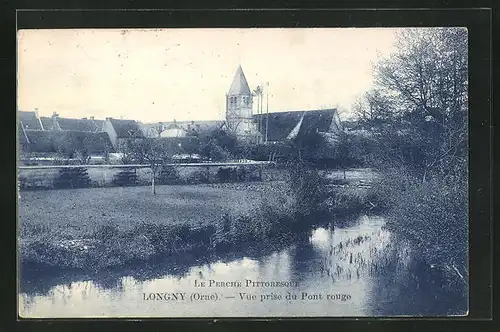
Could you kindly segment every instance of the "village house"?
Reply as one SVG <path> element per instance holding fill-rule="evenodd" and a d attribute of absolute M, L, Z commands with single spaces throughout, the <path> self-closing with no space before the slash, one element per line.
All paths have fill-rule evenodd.
<path fill-rule="evenodd" d="M 38 118 L 38 114 L 37 110 L 33 111 L 19 111 L 18 114 L 18 122 L 20 127 L 25 130 L 43 130 L 43 126 L 39 117 Z"/>
<path fill-rule="evenodd" d="M 110 117 L 107 117 L 103 124 L 102 130 L 108 134 L 109 138 L 114 149 L 119 152 L 123 151 L 128 141 L 132 140 L 136 140 L 145 138 L 145 136 L 137 121 L 133 120 L 114 119 Z"/>
<path fill-rule="evenodd" d="M 249 144 L 277 144 L 292 140 L 298 140 L 310 133 L 319 133 L 333 143 L 343 130 L 337 110 L 333 109 L 286 111 L 277 111 L 261 110 L 254 113 L 253 106 L 253 99 L 256 95 L 251 90 L 241 66 L 238 66 L 228 91 L 225 96 L 226 100 L 225 120 L 201 121 L 172 121 L 152 123 L 143 123 L 133 120 L 114 119 L 109 117 L 104 120 L 98 120 L 93 117 L 77 119 L 60 117 L 56 112 L 50 117 L 39 117 L 37 110 L 30 112 L 19 111 L 19 142 L 21 147 L 30 151 L 41 151 L 45 152 L 57 150 L 53 145 L 58 133 L 71 133 L 79 137 L 96 135 L 103 136 L 98 139 L 93 137 L 87 140 L 99 145 L 91 149 L 94 151 L 109 150 L 104 146 L 108 145 L 118 152 L 123 151 L 126 141 L 152 137 L 163 138 L 182 145 L 192 146 L 195 138 L 221 129 L 232 134 L 241 142 Z"/>
<path fill-rule="evenodd" d="M 83 143 L 91 154 L 102 154 L 111 151 L 111 143 L 107 134 L 101 130 L 103 122 L 102 120 L 96 120 L 92 117 L 89 119 L 60 118 L 58 114 L 54 112 L 51 117 L 39 117 L 37 110 L 29 112 L 18 111 L 18 117 L 19 145 L 22 152 L 49 153 L 56 153 L 59 149 L 59 145 L 63 142 L 67 144 L 71 141 Z"/>
<path fill-rule="evenodd" d="M 179 137 L 184 135 L 187 136 L 199 136 L 222 128 L 225 122 L 225 121 L 196 120 L 190 121 L 176 121 L 174 118 L 174 121 L 169 121 L 154 123 L 150 123 L 146 124 L 142 123 L 139 124 L 146 137 Z"/>

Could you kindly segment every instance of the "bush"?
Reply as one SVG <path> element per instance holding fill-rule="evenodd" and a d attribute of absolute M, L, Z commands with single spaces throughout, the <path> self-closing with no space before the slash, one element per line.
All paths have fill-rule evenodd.
<path fill-rule="evenodd" d="M 226 182 L 230 182 L 233 178 L 233 168 L 229 167 L 219 167 L 217 171 L 217 177 L 218 181 L 224 183 Z"/>
<path fill-rule="evenodd" d="M 193 229 L 186 225 L 165 225 L 143 224 L 128 230 L 121 230 L 117 227 L 108 225 L 100 227 L 93 236 L 99 241 L 100 245 L 98 249 L 94 253 L 91 264 L 99 269 L 120 265 L 136 261 L 144 261 L 167 254 L 174 254 L 183 253 L 195 249 L 208 246 L 210 242 L 210 238 L 215 232 L 215 226 L 206 226 Z"/>
<path fill-rule="evenodd" d="M 23 189 L 27 189 L 30 188 L 29 182 L 26 176 L 19 176 L 18 179 L 18 188 L 19 190 Z"/>
<path fill-rule="evenodd" d="M 131 168 L 130 169 L 126 168 L 113 176 L 112 184 L 118 186 L 125 186 L 136 185 L 138 182 L 138 176 L 137 178 L 136 170 Z"/>
<path fill-rule="evenodd" d="M 397 235 L 406 240 L 430 263 L 441 263 L 454 265 L 463 272 L 467 270 L 468 234 L 468 215 L 467 184 L 465 180 L 450 180 L 439 178 L 434 178 L 428 181 L 424 182 L 408 174 L 393 172 L 385 176 L 390 181 L 387 185 L 392 190 L 387 190 L 387 199 L 390 210 L 387 227 Z"/>
<path fill-rule="evenodd" d="M 298 162 L 289 169 L 290 177 L 289 181 L 291 193 L 290 193 L 294 199 L 295 217 L 299 219 L 304 218 L 310 218 L 321 219 L 327 210 L 326 201 L 328 197 L 327 184 L 325 179 L 320 176 L 317 170 L 309 167 L 302 163 Z"/>
<path fill-rule="evenodd" d="M 210 179 L 208 171 L 195 171 L 189 175 L 187 179 L 187 182 L 190 184 L 209 183 L 210 181 Z"/>
<path fill-rule="evenodd" d="M 173 166 L 167 165 L 163 165 L 161 169 L 159 174 L 158 181 L 161 184 L 178 184 L 182 183 L 182 180 L 177 169 Z"/>
<path fill-rule="evenodd" d="M 248 176 L 248 172 L 245 168 L 241 166 L 236 168 L 232 167 L 220 167 L 217 171 L 217 177 L 218 181 L 223 183 L 230 182 L 242 182 L 247 180 Z"/>
<path fill-rule="evenodd" d="M 73 168 L 63 168 L 59 170 L 59 176 L 55 179 L 54 184 L 54 188 L 62 189 L 73 188 L 84 188 L 89 187 L 91 182 L 87 172 L 87 169 L 82 167 L 77 167 Z"/>

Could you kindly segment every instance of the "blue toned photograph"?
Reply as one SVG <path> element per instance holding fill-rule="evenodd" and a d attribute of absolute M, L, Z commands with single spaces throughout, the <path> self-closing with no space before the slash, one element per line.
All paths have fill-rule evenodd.
<path fill-rule="evenodd" d="M 469 310 L 468 221 L 468 29 L 458 27 L 434 28 L 279 28 L 211 29 L 67 29 L 19 30 L 17 37 L 17 200 L 18 314 L 23 318 L 367 317 L 430 317 L 467 316 Z"/>

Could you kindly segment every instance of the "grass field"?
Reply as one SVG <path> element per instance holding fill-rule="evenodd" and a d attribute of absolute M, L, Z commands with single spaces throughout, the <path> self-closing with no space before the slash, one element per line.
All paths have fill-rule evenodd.
<path fill-rule="evenodd" d="M 148 186 L 36 191 L 22 191 L 19 203 L 19 250 L 21 263 L 47 267 L 70 268 L 89 270 L 98 270 L 130 264 L 138 260 L 143 261 L 157 257 L 195 250 L 208 251 L 215 248 L 217 242 L 242 243 L 266 234 L 266 226 L 275 225 L 275 229 L 280 227 L 283 213 L 289 213 L 284 204 L 279 182 L 266 183 L 188 185 L 190 186 L 158 186 L 156 196 Z M 272 211 L 262 210 L 263 201 Z"/>
<path fill-rule="evenodd" d="M 64 190 L 31 191 L 21 192 L 19 203 L 19 228 L 21 238 L 29 236 L 31 232 L 43 230 L 55 233 L 62 238 L 76 238 L 91 234 L 104 225 L 117 226 L 121 229 L 130 229 L 143 223 L 160 225 L 165 224 L 187 224 L 191 226 L 205 225 L 216 222 L 225 213 L 244 213 L 248 211 L 260 201 L 262 189 L 269 184 L 255 183 L 244 187 L 251 190 L 242 190 L 232 184 L 177 186 L 157 186 L 157 195 L 153 195 L 149 186 L 135 187 L 94 188 Z"/>
<path fill-rule="evenodd" d="M 283 181 L 157 186 L 157 194 L 153 195 L 149 186 L 74 189 L 58 190 L 21 191 L 18 205 L 19 221 L 19 248 L 21 263 L 57 267 L 99 270 L 133 263 L 138 260 L 143 261 L 157 257 L 196 250 L 208 251 L 222 249 L 226 250 L 256 243 L 272 243 L 290 241 L 320 221 L 362 210 L 367 207 L 365 195 L 360 196 L 356 188 L 340 188 L 325 186 L 314 172 L 305 172 L 289 181 Z"/>

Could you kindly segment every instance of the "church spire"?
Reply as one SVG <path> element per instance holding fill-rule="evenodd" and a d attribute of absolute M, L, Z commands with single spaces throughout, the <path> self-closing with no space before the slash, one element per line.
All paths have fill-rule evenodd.
<path fill-rule="evenodd" d="M 241 65 L 240 64 L 236 72 L 229 90 L 228 95 L 240 95 L 242 94 L 251 95 L 251 91 L 248 84 L 242 69 Z"/>

